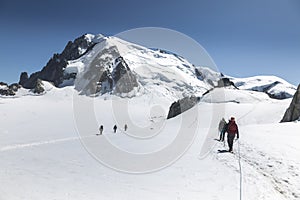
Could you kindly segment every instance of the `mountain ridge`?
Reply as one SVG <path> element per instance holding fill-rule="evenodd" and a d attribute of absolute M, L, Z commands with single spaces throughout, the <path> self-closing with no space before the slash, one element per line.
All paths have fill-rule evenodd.
<path fill-rule="evenodd" d="M 156 92 L 176 97 L 177 99 L 192 95 L 201 96 L 207 91 L 217 87 L 219 81 L 227 77 L 230 81 L 240 89 L 262 92 L 268 94 L 270 98 L 279 99 L 291 98 L 296 91 L 296 87 L 277 77 L 271 76 L 261 76 L 245 78 L 237 78 L 225 76 L 206 67 L 196 66 L 177 54 L 169 51 L 145 47 L 125 41 L 119 38 L 111 36 L 106 37 L 102 35 L 85 34 L 74 40 L 68 42 L 65 48 L 60 54 L 56 52 L 41 71 L 33 73 L 29 76 L 26 72 L 22 72 L 20 76 L 19 86 L 11 87 L 0 86 L 0 95 L 14 95 L 21 86 L 32 91 L 37 87 L 38 80 L 52 82 L 55 87 L 59 87 L 74 86 L 76 90 L 85 95 L 96 95 L 113 94 L 126 97 L 131 97 L 142 94 L 146 91 Z"/>

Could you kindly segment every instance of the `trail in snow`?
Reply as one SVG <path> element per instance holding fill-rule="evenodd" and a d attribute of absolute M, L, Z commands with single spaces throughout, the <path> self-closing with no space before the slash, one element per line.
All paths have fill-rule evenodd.
<path fill-rule="evenodd" d="M 280 199 L 296 200 L 300 198 L 300 187 L 298 183 L 300 169 L 297 167 L 300 163 L 291 160 L 291 161 L 281 158 L 273 157 L 262 151 L 257 150 L 252 146 L 244 142 L 240 142 L 234 144 L 237 150 L 234 154 L 228 153 L 224 154 L 225 150 L 215 154 L 218 154 L 214 157 L 224 164 L 233 169 L 238 173 L 242 173 L 240 185 L 241 193 L 246 189 L 241 187 L 245 182 L 244 178 L 248 180 L 252 178 L 257 179 L 263 178 L 268 184 L 264 185 L 267 186 L 271 185 L 281 198 Z M 215 151 L 224 149 L 223 143 L 216 144 Z M 239 157 L 242 167 L 237 165 L 239 162 Z M 259 175 L 260 177 L 255 176 L 255 174 Z M 267 197 L 262 197 L 260 198 L 264 199 Z"/>
<path fill-rule="evenodd" d="M 0 152 L 3 152 L 13 150 L 27 148 L 38 146 L 40 146 L 50 144 L 54 144 L 58 143 L 71 141 L 78 140 L 82 138 L 95 137 L 93 136 L 87 136 L 85 137 L 70 137 L 66 138 L 58 139 L 43 141 L 35 142 L 31 143 L 19 144 L 10 145 L 3 147 L 0 148 Z"/>
<path fill-rule="evenodd" d="M 300 197 L 299 175 L 299 171 L 300 171 L 297 167 L 300 163 L 296 163 L 296 161 L 283 160 L 283 158 L 273 157 L 266 153 L 258 150 L 245 143 L 242 143 L 241 146 L 242 151 L 241 156 L 242 162 L 250 166 L 255 170 L 265 177 L 269 179 L 275 189 L 283 196 L 288 199 L 299 199 Z"/>

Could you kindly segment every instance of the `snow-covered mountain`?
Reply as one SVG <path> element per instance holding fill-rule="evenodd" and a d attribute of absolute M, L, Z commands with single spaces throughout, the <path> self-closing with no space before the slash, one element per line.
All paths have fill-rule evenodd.
<path fill-rule="evenodd" d="M 63 52 L 59 54 L 55 54 L 41 71 L 29 75 L 25 72 L 21 73 L 19 84 L 31 91 L 41 91 L 34 89 L 37 85 L 38 79 L 50 82 L 55 86 L 61 88 L 72 86 L 82 94 L 95 96 L 102 95 L 106 96 L 112 94 L 124 97 L 130 97 L 139 96 L 148 93 L 154 93 L 158 96 L 162 96 L 174 100 L 193 95 L 201 97 L 207 91 L 212 89 L 218 85 L 218 81 L 226 76 L 219 72 L 214 71 L 207 67 L 199 66 L 195 66 L 184 58 L 168 51 L 148 48 L 122 40 L 116 37 L 106 37 L 102 35 L 98 35 L 86 34 L 67 44 Z M 291 98 L 296 91 L 296 87 L 277 77 L 269 76 L 259 76 L 261 77 L 239 78 L 229 77 L 232 82 L 241 90 L 249 90 L 263 92 L 268 94 L 272 98 L 280 99 Z M 0 88 L 0 95 L 14 95 L 19 88 L 14 87 L 14 90 L 8 87 L 5 89 Z"/>
<path fill-rule="evenodd" d="M 76 60 L 70 61 L 65 70 L 66 73 L 76 73 L 75 88 L 82 93 L 89 95 L 97 93 L 103 94 L 108 93 L 118 94 L 121 96 L 132 96 L 152 92 L 168 97 L 169 96 L 179 98 L 183 96 L 194 94 L 199 96 L 213 86 L 206 83 L 207 78 L 205 77 L 201 80 L 197 79 L 196 69 L 193 65 L 183 58 L 175 55 L 153 50 L 134 44 L 125 41 L 115 37 L 105 37 L 102 42 L 98 44 L 87 54 Z"/>

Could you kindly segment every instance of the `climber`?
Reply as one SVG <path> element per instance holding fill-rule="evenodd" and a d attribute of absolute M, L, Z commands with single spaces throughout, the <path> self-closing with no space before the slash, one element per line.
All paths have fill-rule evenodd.
<path fill-rule="evenodd" d="M 103 131 L 103 126 L 102 124 L 99 128 L 100 135 L 102 135 Z"/>
<path fill-rule="evenodd" d="M 238 127 L 235 121 L 235 118 L 233 117 L 232 116 L 227 126 L 226 132 L 228 133 L 227 135 L 227 139 L 229 148 L 229 152 L 232 152 L 233 150 L 233 143 L 235 136 L 236 135 L 237 135 L 237 139 L 239 139 L 239 132 Z"/>
<path fill-rule="evenodd" d="M 219 123 L 219 129 L 220 137 L 219 141 L 223 141 L 222 142 L 224 141 L 225 134 L 227 127 L 228 124 L 227 123 L 225 119 L 223 117 Z"/>
<path fill-rule="evenodd" d="M 117 130 L 117 126 L 115 124 L 113 128 L 114 132 L 115 134 Z"/>

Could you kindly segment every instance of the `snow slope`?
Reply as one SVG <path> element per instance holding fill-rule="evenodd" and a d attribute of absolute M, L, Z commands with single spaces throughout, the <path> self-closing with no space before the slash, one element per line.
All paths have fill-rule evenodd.
<path fill-rule="evenodd" d="M 290 99 L 280 101 L 267 99 L 252 101 L 255 95 L 250 91 L 242 93 L 236 90 L 215 91 L 214 102 L 203 101 L 197 106 L 182 115 L 167 121 L 165 119 L 170 101 L 163 97 L 154 97 L 148 94 L 130 99 L 102 97 L 93 99 L 89 97 L 78 95 L 71 86 L 64 88 L 53 88 L 43 95 L 39 96 L 24 96 L 16 98 L 0 98 L 0 119 L 1 123 L 0 132 L 0 199 L 6 200 L 41 199 L 73 199 L 126 199 L 130 200 L 151 199 L 186 199 L 227 200 L 238 199 L 241 191 L 243 199 L 252 200 L 262 199 L 267 200 L 299 199 L 300 189 L 298 182 L 300 173 L 299 150 L 300 136 L 298 132 L 300 123 L 278 123 L 290 103 Z M 170 166 L 154 172 L 139 175 L 119 172 L 105 166 L 99 162 L 87 151 L 82 142 L 87 139 L 100 144 L 107 139 L 120 148 L 128 151 L 143 153 L 159 149 L 172 142 L 178 133 L 182 119 L 190 119 L 191 126 L 196 127 L 196 136 L 183 156 Z M 215 140 L 218 136 L 217 129 L 217 124 L 222 115 L 227 119 L 231 116 L 236 116 L 240 129 L 240 141 L 234 145 L 235 154 L 223 153 L 217 151 L 227 149 L 226 145 Z M 77 128 L 74 117 L 74 103 L 73 98 L 78 98 L 88 102 L 92 99 L 94 104 L 94 110 L 97 122 L 93 127 L 87 126 L 84 135 L 77 134 Z M 137 134 L 152 133 L 149 129 L 160 134 L 146 139 L 140 139 L 129 137 L 121 131 L 124 122 L 132 122 L 129 126 L 129 130 Z M 119 118 L 114 106 L 128 104 L 128 118 Z M 104 135 L 96 136 L 99 123 L 104 125 Z M 118 134 L 111 133 L 113 124 L 119 124 Z M 240 101 L 237 103 L 223 95 L 229 93 Z M 240 187 L 239 155 L 242 169 L 242 186 Z M 133 128 L 144 128 L 145 132 L 134 132 Z M 155 128 L 163 123 L 159 133 Z M 188 133 L 192 130 L 187 126 L 184 131 Z"/>
<path fill-rule="evenodd" d="M 284 99 L 293 97 L 296 91 L 296 87 L 293 85 L 282 79 L 278 77 L 272 76 L 253 76 L 255 77 L 243 78 L 233 78 L 233 80 L 232 80 L 239 89 L 247 90 L 251 90 L 255 91 L 264 92 L 272 96 Z"/>
<path fill-rule="evenodd" d="M 99 42 L 92 50 L 76 60 L 69 61 L 64 73 L 77 73 L 77 78 L 63 83 L 61 88 L 57 88 L 47 82 L 43 82 L 45 89 L 44 94 L 36 95 L 22 88 L 15 97 L 0 97 L 0 200 L 71 199 L 118 199 L 133 200 L 148 199 L 179 200 L 188 199 L 225 200 L 239 199 L 240 195 L 246 200 L 281 200 L 300 199 L 300 188 L 297 183 L 300 175 L 299 148 L 300 136 L 298 132 L 300 126 L 299 122 L 278 124 L 292 99 L 279 100 L 271 99 L 268 95 L 291 95 L 294 90 L 293 86 L 275 77 L 255 77 L 243 79 L 230 78 L 241 90 L 229 88 L 216 88 L 202 97 L 198 105 L 179 116 L 166 121 L 169 106 L 172 102 L 184 96 L 194 94 L 200 96 L 214 85 L 222 75 L 204 67 L 196 67 L 178 55 L 157 50 L 153 50 L 112 37 L 86 35 L 86 40 Z M 114 58 L 122 56 L 138 80 L 139 86 L 130 93 L 118 96 L 107 94 L 94 98 L 89 95 L 79 95 L 80 91 L 98 72 L 97 68 L 92 69 L 90 63 L 96 59 L 103 59 L 108 70 L 114 70 Z M 234 154 L 226 153 L 227 145 L 216 140 L 218 136 L 217 128 L 220 118 L 228 119 L 232 116 L 236 117 L 240 131 L 240 140 L 234 144 Z M 122 172 L 108 167 L 109 164 L 119 164 L 128 167 L 127 172 L 141 171 L 138 160 L 126 160 L 126 157 L 118 157 L 104 145 L 108 141 L 120 150 L 138 155 L 152 154 L 157 155 L 151 162 L 145 162 L 145 173 L 135 174 Z M 178 145 L 167 151 L 167 157 L 160 157 L 160 151 L 179 141 Z M 104 125 L 104 135 L 96 136 L 100 124 Z M 161 161 L 164 165 L 151 170 L 151 166 Z M 99 160 L 98 154 L 105 155 L 108 163 Z M 113 134 L 112 128 L 116 123 L 119 127 L 117 134 Z M 124 123 L 128 124 L 128 133 L 123 131 Z"/>
<path fill-rule="evenodd" d="M 188 95 L 194 94 L 200 96 L 207 90 L 213 87 L 204 81 L 199 80 L 196 75 L 195 68 L 193 65 L 183 58 L 173 54 L 164 53 L 160 51 L 147 48 L 127 42 L 116 37 L 105 37 L 101 42 L 96 45 L 89 53 L 74 61 L 69 61 L 69 63 L 65 70 L 66 73 L 78 73 L 75 82 L 75 87 L 81 92 L 100 72 L 98 67 L 103 67 L 111 73 L 116 65 L 112 65 L 117 57 L 122 56 L 130 68 L 136 76 L 140 86 L 135 92 L 136 96 L 146 93 L 154 93 L 175 99 L 178 99 Z M 95 59 L 101 62 L 95 66 L 92 64 Z"/>

